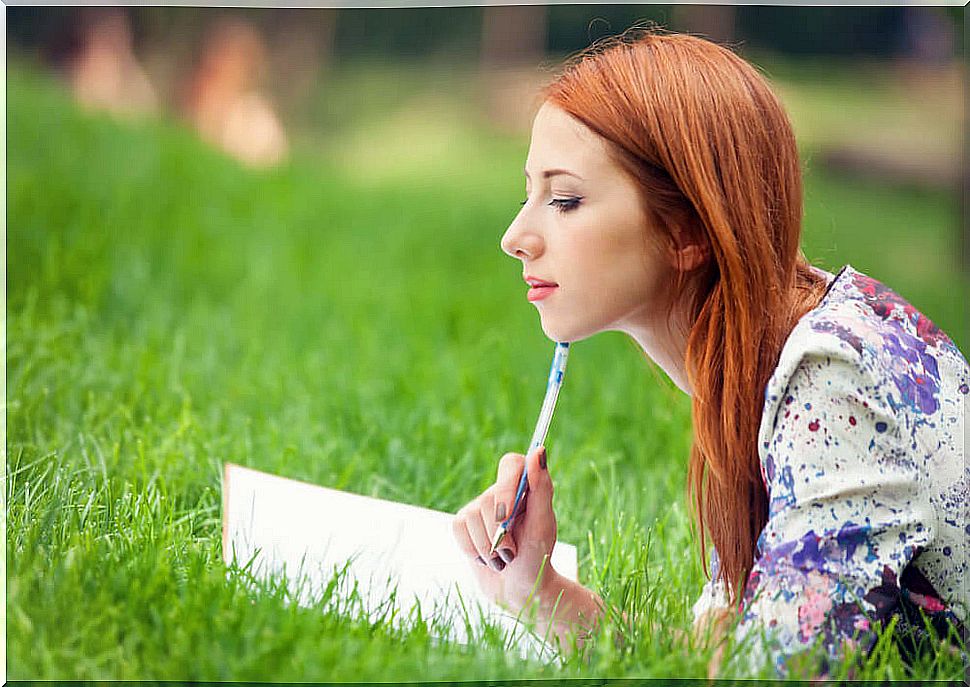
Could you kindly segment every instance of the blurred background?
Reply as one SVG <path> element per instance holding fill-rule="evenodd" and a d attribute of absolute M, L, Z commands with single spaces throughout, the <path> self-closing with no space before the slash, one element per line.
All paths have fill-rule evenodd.
<path fill-rule="evenodd" d="M 497 244 L 523 193 L 522 172 L 539 87 L 552 78 L 563 59 L 598 39 L 644 22 L 701 35 L 731 46 L 766 74 L 792 116 L 805 175 L 804 251 L 815 264 L 835 272 L 846 263 L 885 281 L 945 329 L 965 352 L 970 341 L 965 295 L 970 284 L 970 224 L 966 221 L 965 70 L 960 7 L 775 7 L 714 5 L 516 5 L 441 8 L 323 9 L 148 7 L 8 7 L 8 105 L 10 236 L 9 301 L 13 309 L 62 300 L 122 322 L 162 326 L 151 299 L 180 310 L 202 302 L 211 314 L 245 317 L 253 326 L 227 334 L 226 345 L 252 353 L 265 328 L 275 321 L 285 345 L 303 351 L 313 323 L 332 318 L 341 307 L 364 318 L 396 307 L 417 342 L 439 327 L 454 346 L 522 330 L 541 343 L 533 309 L 519 297 L 518 264 L 501 254 Z M 374 269 L 396 286 L 394 298 L 375 292 Z M 451 290 L 453 269 L 460 269 L 475 296 Z M 270 292 L 275 303 L 259 303 Z"/>
<path fill-rule="evenodd" d="M 960 7 L 770 7 L 716 5 L 526 5 L 518 6 L 388 9 L 254 9 L 168 7 L 8 8 L 8 35 L 13 69 L 22 61 L 58 75 L 80 105 L 129 117 L 171 117 L 193 128 L 203 140 L 254 168 L 280 164 L 296 150 L 324 155 L 362 178 L 441 172 L 464 155 L 448 155 L 451 140 L 475 137 L 481 130 L 525 140 L 536 104 L 532 97 L 563 57 L 597 39 L 644 20 L 729 43 L 768 74 L 788 106 L 809 167 L 892 187 L 943 190 L 963 199 L 964 71 Z M 970 263 L 963 209 L 951 226 L 965 270 Z M 381 154 L 370 144 L 379 136 Z"/>
<path fill-rule="evenodd" d="M 492 5 L 473 7 L 368 9 L 133 7 L 8 7 L 11 257 L 9 296 L 15 306 L 34 288 L 64 295 L 84 282 L 93 307 L 138 316 L 138 289 L 156 286 L 161 255 L 172 254 L 171 275 L 182 274 L 179 298 L 207 292 L 241 296 L 260 284 L 214 286 L 216 275 L 248 269 L 282 292 L 278 275 L 319 269 L 308 256 L 324 252 L 332 256 L 326 274 L 352 274 L 364 252 L 340 259 L 339 241 L 356 240 L 421 290 L 447 280 L 447 263 L 426 249 L 448 250 L 452 264 L 464 264 L 470 283 L 502 302 L 502 289 L 517 283 L 517 267 L 497 247 L 523 192 L 522 170 L 539 87 L 553 77 L 562 60 L 590 43 L 641 22 L 694 33 L 731 46 L 766 75 L 791 113 L 805 175 L 804 251 L 815 264 L 835 272 L 847 263 L 884 281 L 925 312 L 965 350 L 970 339 L 964 296 L 970 284 L 970 229 L 966 209 L 965 69 L 960 7 L 785 7 L 706 5 Z M 42 187 L 58 181 L 71 188 L 42 213 L 33 212 Z M 246 269 L 222 241 L 261 253 Z M 84 213 L 118 215 L 118 225 L 83 220 Z M 346 218 L 327 209 L 339 193 L 348 206 Z M 164 226 L 174 207 L 187 218 L 180 227 Z M 57 206 L 77 234 L 51 219 Z M 234 194 L 246 197 L 247 211 L 234 207 Z M 130 211 L 116 201 L 139 197 Z M 18 235 L 22 227 L 34 225 L 33 235 Z M 260 212 L 274 217 L 263 227 Z M 392 233 L 390 217 L 403 226 Z M 374 205 L 377 190 L 386 206 Z M 525 307 L 516 316 L 535 316 Z"/>

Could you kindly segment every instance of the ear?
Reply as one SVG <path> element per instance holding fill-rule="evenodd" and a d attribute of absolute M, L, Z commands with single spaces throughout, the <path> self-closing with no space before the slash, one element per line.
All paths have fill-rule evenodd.
<path fill-rule="evenodd" d="M 672 236 L 674 244 L 670 249 L 672 265 L 679 271 L 684 272 L 693 271 L 704 264 L 709 256 L 709 248 L 695 232 L 689 232 L 682 227 L 674 226 Z"/>
<path fill-rule="evenodd" d="M 708 252 L 706 248 L 696 243 L 692 243 L 677 249 L 675 263 L 678 270 L 685 272 L 689 272 L 694 270 L 703 265 L 707 260 L 708 256 Z"/>

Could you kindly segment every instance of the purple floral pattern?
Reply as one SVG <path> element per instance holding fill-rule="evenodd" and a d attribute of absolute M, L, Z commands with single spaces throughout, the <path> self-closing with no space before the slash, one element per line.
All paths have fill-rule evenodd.
<path fill-rule="evenodd" d="M 927 639 L 927 622 L 942 637 L 951 629 L 966 643 L 967 565 L 967 496 L 970 474 L 963 457 L 964 407 L 970 386 L 970 366 L 950 338 L 925 316 L 885 285 L 847 265 L 836 276 L 826 273 L 831 285 L 821 304 L 802 319 L 791 333 L 767 387 L 758 441 L 762 473 L 769 498 L 769 520 L 758 540 L 756 561 L 740 604 L 739 641 L 763 634 L 768 643 L 755 642 L 741 655 L 750 662 L 735 669 L 745 676 L 767 657 L 781 676 L 786 676 L 789 658 L 819 642 L 826 658 L 816 671 L 821 676 L 852 647 L 868 653 L 876 639 L 876 629 L 896 617 L 895 639 L 904 656 L 914 655 Z M 712 577 L 694 607 L 695 615 L 726 602 L 723 582 L 717 579 L 718 557 L 712 551 Z"/>

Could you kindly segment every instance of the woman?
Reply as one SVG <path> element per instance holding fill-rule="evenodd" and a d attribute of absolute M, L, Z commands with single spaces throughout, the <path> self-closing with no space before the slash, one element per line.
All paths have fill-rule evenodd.
<path fill-rule="evenodd" d="M 962 461 L 963 409 L 970 379 L 967 362 L 950 339 L 917 310 L 882 284 L 847 265 L 836 275 L 812 267 L 800 251 L 802 196 L 799 161 L 791 126 L 779 101 L 756 70 L 729 50 L 696 37 L 649 31 L 630 41 L 629 34 L 602 42 L 580 55 L 543 91 L 525 167 L 527 199 L 501 241 L 502 250 L 520 261 L 546 336 L 571 343 L 608 330 L 625 332 L 692 398 L 693 440 L 688 469 L 688 491 L 698 528 L 702 561 L 710 538 L 711 577 L 694 607 L 696 630 L 736 628 L 738 639 L 764 630 L 765 648 L 782 675 L 791 656 L 818 640 L 835 660 L 849 648 L 870 649 L 877 624 L 899 615 L 900 636 L 915 644 L 924 612 L 938 630 L 962 633 L 966 615 L 966 505 L 968 471 Z M 547 562 L 557 532 L 545 451 L 527 457 L 509 452 L 500 460 L 496 483 L 458 512 L 454 522 L 457 540 L 475 566 L 482 589 L 500 603 L 517 610 L 530 603 L 539 621 L 563 641 L 578 629 L 581 642 L 602 616 L 603 602 L 595 592 L 561 577 Z M 530 488 L 526 508 L 496 554 L 489 554 L 490 535 L 505 517 L 526 461 Z"/>

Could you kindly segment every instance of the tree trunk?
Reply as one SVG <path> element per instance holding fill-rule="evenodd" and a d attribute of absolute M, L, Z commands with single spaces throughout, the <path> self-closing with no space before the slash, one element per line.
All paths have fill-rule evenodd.
<path fill-rule="evenodd" d="M 321 73 L 327 68 L 332 56 L 336 23 L 339 10 L 334 8 L 297 9 L 275 9 L 270 46 L 271 56 L 270 60 L 271 70 L 278 80 L 274 90 L 282 107 L 288 114 L 298 109 L 315 90 Z"/>
<path fill-rule="evenodd" d="M 533 64 L 542 59 L 545 53 L 547 22 L 547 7 L 542 5 L 511 5 L 509 6 L 486 6 L 483 10 L 483 20 L 481 46 L 481 62 L 483 69 L 527 63 Z"/>
<path fill-rule="evenodd" d="M 486 6 L 483 10 L 483 17 L 480 56 L 480 71 L 482 86 L 483 108 L 493 126 L 510 133 L 527 132 L 537 108 L 536 97 L 544 76 L 537 68 L 545 55 L 547 32 L 547 7 L 542 5 L 513 5 L 509 6 Z"/>
<path fill-rule="evenodd" d="M 674 28 L 704 37 L 719 44 L 730 43 L 736 39 L 736 7 L 732 5 L 704 5 L 682 4 L 672 6 L 672 24 Z"/>

